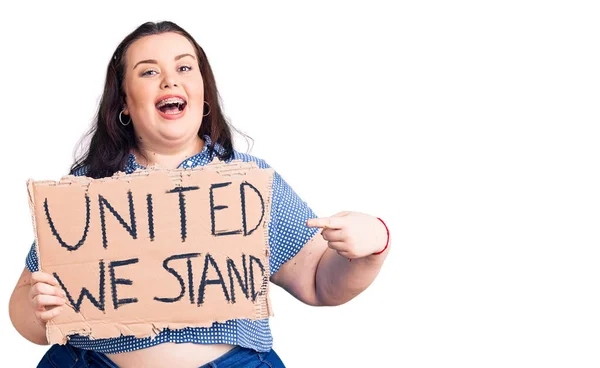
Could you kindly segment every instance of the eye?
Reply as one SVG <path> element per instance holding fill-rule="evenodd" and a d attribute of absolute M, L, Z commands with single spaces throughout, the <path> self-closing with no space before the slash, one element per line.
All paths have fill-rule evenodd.
<path fill-rule="evenodd" d="M 141 76 L 149 76 L 157 74 L 158 73 L 154 70 L 150 69 L 151 70 L 147 70 L 142 73 Z"/>
<path fill-rule="evenodd" d="M 183 66 L 179 67 L 179 71 L 185 71 L 183 72 L 191 71 L 193 67 L 186 65 Z"/>

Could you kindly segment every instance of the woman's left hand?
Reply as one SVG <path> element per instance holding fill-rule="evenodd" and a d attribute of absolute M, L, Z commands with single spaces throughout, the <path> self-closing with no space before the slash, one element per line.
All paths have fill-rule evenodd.
<path fill-rule="evenodd" d="M 382 222 L 377 218 L 363 213 L 344 211 L 329 217 L 315 218 L 307 220 L 306 226 L 322 228 L 321 234 L 328 243 L 329 247 L 337 251 L 340 255 L 349 259 L 362 258 L 373 254 L 382 251 L 386 245 L 388 238 L 386 228 Z"/>

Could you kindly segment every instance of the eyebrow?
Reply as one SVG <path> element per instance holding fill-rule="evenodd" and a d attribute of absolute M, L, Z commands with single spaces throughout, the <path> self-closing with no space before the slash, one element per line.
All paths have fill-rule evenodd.
<path fill-rule="evenodd" d="M 158 62 L 154 59 L 146 59 L 148 60 L 144 60 L 137 62 L 133 68 L 134 70 L 138 65 L 143 64 L 158 64 Z M 174 60 L 176 61 L 181 59 L 185 57 L 190 57 L 194 59 L 195 60 L 196 59 L 192 54 L 186 53 L 187 54 L 182 54 L 175 57 Z"/>

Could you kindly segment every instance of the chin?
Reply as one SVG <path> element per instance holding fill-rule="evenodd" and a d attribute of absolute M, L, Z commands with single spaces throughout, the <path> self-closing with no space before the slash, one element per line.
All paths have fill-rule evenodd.
<path fill-rule="evenodd" d="M 198 129 L 192 129 L 166 129 L 160 132 L 159 136 L 163 141 L 171 143 L 169 144 L 180 142 L 184 142 L 193 137 L 198 135 Z"/>

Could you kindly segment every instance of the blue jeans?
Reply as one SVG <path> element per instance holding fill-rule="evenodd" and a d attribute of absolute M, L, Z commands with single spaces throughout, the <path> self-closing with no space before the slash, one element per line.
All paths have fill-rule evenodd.
<path fill-rule="evenodd" d="M 117 368 L 119 367 L 104 354 L 86 350 L 78 349 L 68 344 L 66 345 L 53 345 L 44 356 L 36 368 Z M 220 357 L 198 368 L 224 368 L 228 367 L 245 368 L 285 368 L 284 364 L 273 350 L 263 353 L 237 346 L 228 352 Z"/>

